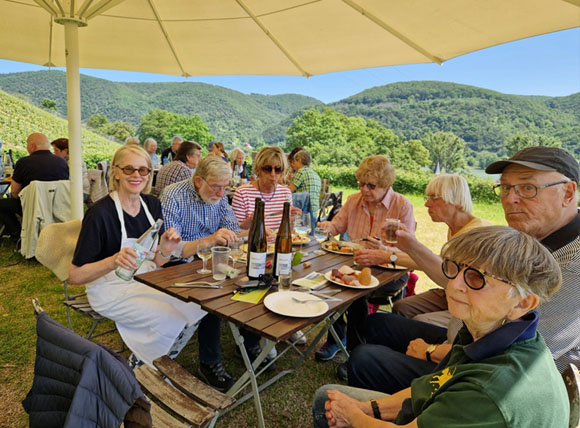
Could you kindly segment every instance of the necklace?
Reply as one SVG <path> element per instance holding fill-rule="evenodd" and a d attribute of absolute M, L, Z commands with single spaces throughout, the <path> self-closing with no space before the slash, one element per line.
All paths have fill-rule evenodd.
<path fill-rule="evenodd" d="M 267 202 L 271 201 L 274 197 L 277 189 L 277 185 L 275 185 L 274 191 L 270 199 L 266 199 L 260 188 L 260 185 L 259 180 L 257 183 L 259 192 L 263 200 Z"/>

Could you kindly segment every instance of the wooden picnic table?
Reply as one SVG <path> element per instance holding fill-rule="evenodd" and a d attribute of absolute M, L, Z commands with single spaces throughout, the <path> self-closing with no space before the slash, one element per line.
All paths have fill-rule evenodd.
<path fill-rule="evenodd" d="M 199 304 L 205 311 L 215 314 L 229 323 L 234 338 L 242 353 L 247 370 L 228 392 L 232 396 L 238 393 L 250 381 L 253 392 L 237 401 L 242 402 L 253 396 L 258 414 L 259 424 L 262 428 L 264 424 L 259 397 L 259 391 L 286 374 L 293 372 L 313 351 L 322 337 L 331 329 L 331 333 L 337 337 L 331 326 L 346 310 L 354 301 L 374 291 L 379 287 L 361 289 L 347 288 L 328 282 L 316 290 L 331 295 L 341 301 L 327 301 L 329 308 L 326 313 L 316 317 L 304 318 L 282 316 L 272 312 L 265 307 L 263 299 L 256 304 L 232 300 L 232 295 L 238 288 L 235 284 L 240 278 L 229 279 L 223 282 L 221 288 L 208 289 L 198 288 L 179 288 L 171 287 L 177 282 L 204 281 L 214 282 L 211 274 L 200 274 L 196 272 L 202 265 L 201 259 L 191 262 L 166 268 L 136 276 L 136 280 L 179 299 Z M 316 336 L 293 368 L 277 375 L 262 386 L 257 385 L 255 371 L 273 346 L 277 343 L 287 341 L 293 333 L 323 323 L 327 324 Z M 319 245 L 314 241 L 304 245 L 303 252 L 307 252 L 303 258 L 301 264 L 293 268 L 293 280 L 301 278 L 313 272 L 325 273 L 343 265 L 354 267 L 353 256 L 319 251 Z M 270 340 L 269 345 L 265 347 L 257 360 L 251 363 L 248 358 L 238 328 L 243 328 Z M 397 279 L 407 272 L 406 270 L 391 270 L 379 267 L 372 267 L 372 275 L 376 277 L 382 285 Z M 346 352 L 340 340 L 336 340 L 340 347 Z M 311 262 L 309 267 L 304 266 L 304 262 Z M 268 294 L 278 291 L 273 287 Z M 237 267 L 244 268 L 240 262 Z"/>

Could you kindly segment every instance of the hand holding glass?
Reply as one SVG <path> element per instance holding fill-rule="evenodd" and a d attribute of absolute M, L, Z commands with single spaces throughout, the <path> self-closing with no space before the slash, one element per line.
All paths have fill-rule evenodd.
<path fill-rule="evenodd" d="M 386 245 L 397 243 L 397 237 L 396 232 L 399 228 L 400 220 L 398 219 L 389 219 L 389 218 L 385 220 L 385 225 L 382 231 L 381 241 Z"/>

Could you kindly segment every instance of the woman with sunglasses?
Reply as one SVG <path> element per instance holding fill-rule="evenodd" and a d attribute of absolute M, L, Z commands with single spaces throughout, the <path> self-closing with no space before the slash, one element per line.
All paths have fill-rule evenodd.
<path fill-rule="evenodd" d="M 132 364 L 138 364 L 142 361 L 151 366 L 154 359 L 164 355 L 176 356 L 192 335 L 205 313 L 197 304 L 183 302 L 133 280 L 125 281 L 116 276 L 115 269 L 119 266 L 129 270 L 135 270 L 137 253 L 132 249 L 135 242 L 162 214 L 160 201 L 147 193 L 151 190 L 152 176 L 152 165 L 150 156 L 143 148 L 133 145 L 120 147 L 113 156 L 109 187 L 112 192 L 92 206 L 85 215 L 69 274 L 70 284 L 86 284 L 87 297 L 93 309 L 100 314 L 114 321 L 122 338 L 132 352 Z M 137 272 L 142 273 L 153 270 L 167 262 L 172 252 L 181 239 L 173 228 L 163 233 L 155 252 L 149 254 Z"/>
<path fill-rule="evenodd" d="M 355 173 L 359 184 L 360 192 L 352 194 L 336 216 L 330 221 L 319 222 L 319 227 L 323 228 L 331 235 L 347 233 L 350 239 L 354 240 L 379 236 L 387 218 L 399 219 L 401 223 L 405 225 L 408 230 L 415 231 L 415 223 L 412 204 L 407 198 L 391 189 L 395 179 L 395 171 L 387 157 L 382 155 L 369 156 L 362 161 Z M 353 303 L 349 308 L 347 313 L 348 323 L 346 330 L 346 346 L 349 351 L 354 349 L 358 345 L 363 334 L 363 327 L 368 315 L 368 306 L 366 298 L 362 298 Z M 339 349 L 333 338 L 329 333 L 326 343 L 316 352 L 315 357 L 321 361 L 327 361 L 333 359 Z M 383 291 L 393 292 L 402 289 L 406 284 L 409 275 L 405 275 L 399 279 L 384 285 Z M 371 261 L 380 258 L 385 251 L 370 249 L 364 250 L 366 259 L 371 260 L 367 265 L 378 264 Z M 345 323 L 341 318 L 334 325 L 340 337 L 344 337 L 345 329 Z M 342 379 L 346 378 L 346 362 L 338 367 L 338 377 Z"/>
<path fill-rule="evenodd" d="M 561 282 L 561 274 L 557 263 L 548 250 L 530 236 L 505 226 L 487 226 L 474 229 L 451 239 L 444 247 L 442 253 L 442 272 L 448 278 L 447 297 L 450 312 L 464 323 L 451 350 L 431 374 L 415 379 L 411 386 L 392 395 L 339 385 L 326 385 L 319 389 L 314 400 L 313 413 L 315 427 L 393 427 L 401 425 L 408 427 L 464 427 L 509 428 L 524 427 L 567 428 L 569 418 L 568 395 L 551 354 L 537 330 L 538 314 L 534 309 L 559 289 Z"/>
<path fill-rule="evenodd" d="M 292 203 L 292 195 L 288 187 L 278 183 L 288 167 L 286 156 L 280 147 L 264 147 L 257 154 L 254 162 L 253 169 L 258 178 L 248 184 L 238 187 L 233 195 L 232 208 L 242 229 L 249 229 L 252 222 L 256 198 L 261 198 L 265 204 L 265 226 L 270 229 L 278 229 L 281 221 L 284 201 Z M 292 214 L 301 214 L 300 210 L 292 207 Z"/>

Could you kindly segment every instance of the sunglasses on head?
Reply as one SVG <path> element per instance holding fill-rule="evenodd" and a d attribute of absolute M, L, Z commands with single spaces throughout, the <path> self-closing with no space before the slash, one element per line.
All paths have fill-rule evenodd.
<path fill-rule="evenodd" d="M 117 169 L 118 168 L 123 171 L 124 174 L 130 176 L 128 175 L 132 175 L 135 171 L 138 171 L 139 175 L 144 176 L 146 176 L 151 173 L 151 169 L 147 167 L 133 168 L 135 167 L 129 166 L 121 167 L 117 165 Z"/>
<path fill-rule="evenodd" d="M 278 174 L 282 172 L 282 167 L 278 166 L 274 166 L 268 165 L 266 166 L 264 166 L 260 169 L 264 172 L 269 173 L 271 173 L 273 169 Z"/>

